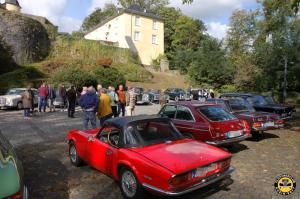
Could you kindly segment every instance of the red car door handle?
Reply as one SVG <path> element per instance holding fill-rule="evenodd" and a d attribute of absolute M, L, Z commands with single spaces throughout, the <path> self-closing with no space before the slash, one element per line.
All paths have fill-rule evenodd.
<path fill-rule="evenodd" d="M 112 153 L 112 151 L 111 150 L 107 150 L 106 153 L 106 155 L 111 155 Z"/>

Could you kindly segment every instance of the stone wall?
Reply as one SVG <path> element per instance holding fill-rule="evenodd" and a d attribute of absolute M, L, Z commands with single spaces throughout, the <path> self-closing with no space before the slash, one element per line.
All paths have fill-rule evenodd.
<path fill-rule="evenodd" d="M 49 53 L 51 43 L 47 31 L 43 25 L 39 22 L 35 20 L 16 13 L 0 9 L 0 34 L 3 38 L 4 42 L 12 49 L 13 53 L 13 58 L 17 64 L 21 65 L 26 63 L 30 63 L 43 60 Z"/>

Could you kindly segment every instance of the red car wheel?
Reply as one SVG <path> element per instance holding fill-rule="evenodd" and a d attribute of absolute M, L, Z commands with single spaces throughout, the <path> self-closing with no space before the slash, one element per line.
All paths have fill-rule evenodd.
<path fill-rule="evenodd" d="M 77 150 L 75 144 L 71 141 L 69 145 L 69 155 L 71 163 L 75 166 L 78 167 L 83 165 L 83 161 L 82 160 L 78 155 Z"/>
<path fill-rule="evenodd" d="M 144 191 L 136 176 L 132 170 L 125 167 L 123 167 L 120 172 L 120 187 L 123 197 L 127 199 L 138 199 L 143 197 L 144 193 Z"/>

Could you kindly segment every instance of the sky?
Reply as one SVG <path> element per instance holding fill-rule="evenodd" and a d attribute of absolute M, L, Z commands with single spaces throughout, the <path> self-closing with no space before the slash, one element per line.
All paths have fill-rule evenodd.
<path fill-rule="evenodd" d="M 116 3 L 118 0 L 18 0 L 22 8 L 22 12 L 46 17 L 53 23 L 59 27 L 59 31 L 64 32 L 68 32 L 70 33 L 75 30 L 79 30 L 80 27 L 84 18 L 94 10 L 99 7 L 103 7 L 105 3 Z M 181 0 L 170 0 L 170 6 L 178 8 L 186 15 L 204 21 L 207 27 L 207 32 L 214 37 L 221 39 L 225 37 L 228 29 L 229 18 L 234 10 L 239 9 L 255 9 L 257 6 L 256 0 L 194 0 L 193 4 L 182 5 Z M 4 0 L 0 0 L 0 2 L 4 2 Z"/>

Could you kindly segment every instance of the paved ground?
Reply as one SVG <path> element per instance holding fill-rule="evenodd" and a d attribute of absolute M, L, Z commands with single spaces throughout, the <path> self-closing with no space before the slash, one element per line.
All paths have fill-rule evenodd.
<path fill-rule="evenodd" d="M 68 158 L 67 147 L 65 140 L 67 131 L 71 129 L 80 129 L 81 125 L 80 114 L 74 119 L 67 118 L 65 113 L 58 112 L 54 113 L 47 113 L 36 116 L 30 120 L 24 120 L 19 111 L 0 111 L 0 129 L 9 139 L 17 149 L 18 154 L 23 163 L 26 176 L 25 181 L 29 188 L 31 198 L 42 199 L 44 198 L 51 199 L 55 198 L 60 199 L 116 199 L 121 198 L 120 192 L 118 186 L 114 181 L 88 166 L 78 168 L 74 168 L 70 163 Z M 229 149 L 233 154 L 232 165 L 236 167 L 236 171 L 232 175 L 221 187 L 214 185 L 179 198 L 195 199 L 193 198 L 214 198 L 218 199 L 251 198 L 300 198 L 300 189 L 298 185 L 296 192 L 288 197 L 284 197 L 277 194 L 274 190 L 273 184 L 277 175 L 287 173 L 293 176 L 300 185 L 300 132 L 292 131 L 288 129 L 267 132 L 264 137 L 245 141 Z M 156 113 L 160 106 L 155 105 L 153 106 L 141 106 L 137 108 L 136 114 L 149 114 Z M 300 114 L 291 124 L 300 126 Z M 149 194 L 148 198 L 158 198 L 150 195 Z"/>

